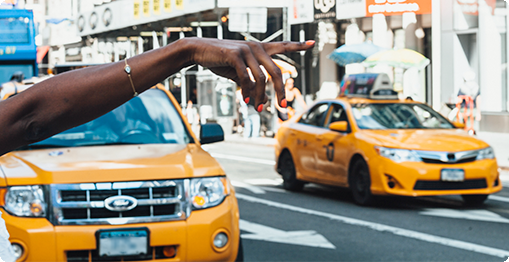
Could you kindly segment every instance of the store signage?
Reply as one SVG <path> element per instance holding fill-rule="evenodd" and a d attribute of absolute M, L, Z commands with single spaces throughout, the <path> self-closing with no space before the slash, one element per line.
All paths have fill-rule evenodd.
<path fill-rule="evenodd" d="M 150 0 L 143 0 L 143 14 L 145 17 L 149 17 L 150 15 Z"/>
<path fill-rule="evenodd" d="M 477 16 L 478 15 L 479 5 L 478 0 L 456 0 L 456 1 L 460 7 L 463 14 L 473 15 Z M 485 0 L 486 4 L 491 7 L 492 12 L 490 14 L 494 15 L 494 11 L 496 7 L 496 0 Z"/>
<path fill-rule="evenodd" d="M 336 0 L 314 0 L 314 19 L 316 20 L 331 19 L 335 19 L 336 17 Z"/>
<path fill-rule="evenodd" d="M 417 14 L 431 14 L 431 0 L 366 0 L 366 16 L 372 16 L 376 14 L 384 14 L 385 16 L 400 15 L 407 12 L 411 12 Z"/>
<path fill-rule="evenodd" d="M 175 0 L 176 6 L 177 9 L 182 10 L 184 9 L 184 1 L 182 0 Z"/>
<path fill-rule="evenodd" d="M 263 7 L 270 8 L 287 7 L 295 0 L 217 0 L 217 7 L 221 8 L 240 7 Z"/>
<path fill-rule="evenodd" d="M 314 0 L 292 0 L 292 1 L 288 10 L 288 23 L 292 25 L 296 24 L 311 23 L 314 21 L 314 10 L 313 6 L 314 4 Z"/>
<path fill-rule="evenodd" d="M 234 32 L 264 33 L 267 31 L 267 17 L 268 9 L 264 7 L 251 7 L 247 8 L 241 7 L 233 7 L 229 9 L 229 20 L 228 27 L 229 31 Z"/>
<path fill-rule="evenodd" d="M 107 27 L 111 24 L 112 18 L 112 13 L 110 8 L 106 8 L 104 12 L 103 11 L 102 19 L 105 26 Z"/>
<path fill-rule="evenodd" d="M 161 5 L 160 0 L 153 0 L 153 10 L 154 14 L 159 15 L 161 11 L 161 7 L 160 9 Z"/>
<path fill-rule="evenodd" d="M 366 0 L 337 0 L 336 3 L 336 17 L 338 20 L 345 19 L 364 17 L 366 17 Z"/>
<path fill-rule="evenodd" d="M 133 5 L 133 15 L 134 19 L 139 19 L 140 17 L 140 1 L 138 0 L 134 0 Z"/>
<path fill-rule="evenodd" d="M 112 1 L 108 3 L 96 6 L 90 11 L 81 13 L 77 15 L 78 19 L 75 25 L 79 31 L 78 36 L 85 36 L 124 28 L 128 28 L 133 26 L 155 22 L 195 13 L 214 9 L 215 5 L 215 0 L 124 0 L 122 1 Z M 92 17 L 91 16 L 94 11 L 97 17 Z M 95 18 L 99 21 L 95 24 Z"/>
<path fill-rule="evenodd" d="M 173 1 L 170 0 L 164 0 L 164 11 L 168 13 L 172 12 L 171 2 Z"/>

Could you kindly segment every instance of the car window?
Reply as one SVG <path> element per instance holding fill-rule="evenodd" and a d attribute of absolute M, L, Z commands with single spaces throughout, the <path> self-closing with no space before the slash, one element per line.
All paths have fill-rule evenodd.
<path fill-rule="evenodd" d="M 431 108 L 423 104 L 399 103 L 395 103 L 391 104 L 387 103 L 371 104 L 352 104 L 352 112 L 357 124 L 359 128 L 364 129 L 434 129 L 455 128 L 452 124 L 438 113 Z"/>
<path fill-rule="evenodd" d="M 328 108 L 329 107 L 327 103 L 323 103 L 325 104 L 319 104 L 315 106 L 309 111 L 303 115 L 299 122 L 305 124 L 321 127 L 323 127 Z"/>
<path fill-rule="evenodd" d="M 150 89 L 138 96 L 133 98 L 127 102 L 110 112 L 96 119 L 84 124 L 55 135 L 47 139 L 28 146 L 28 148 L 71 147 L 115 144 L 141 144 L 166 143 L 187 144 L 193 141 L 184 124 L 183 120 L 166 93 L 161 90 L 155 89 Z"/>
<path fill-rule="evenodd" d="M 331 106 L 332 108 L 329 121 L 326 124 L 328 125 L 334 122 L 341 121 L 348 121 L 346 112 L 343 107 L 339 104 L 332 104 Z"/>

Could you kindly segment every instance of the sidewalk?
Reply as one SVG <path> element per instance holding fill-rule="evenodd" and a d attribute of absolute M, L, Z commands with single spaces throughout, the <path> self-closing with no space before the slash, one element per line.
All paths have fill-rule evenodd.
<path fill-rule="evenodd" d="M 275 144 L 275 139 L 273 138 L 267 137 L 247 138 L 243 138 L 242 134 L 234 133 L 236 134 L 232 134 L 226 135 L 225 133 L 225 139 L 224 141 L 228 143 L 238 143 L 249 144 L 260 145 L 269 146 L 273 147 Z"/>
<path fill-rule="evenodd" d="M 489 144 L 494 149 L 498 164 L 500 168 L 500 177 L 502 182 L 505 186 L 509 186 L 509 133 L 481 132 L 477 132 L 477 138 L 482 140 Z M 244 139 L 241 134 L 232 134 L 225 136 L 225 142 L 230 143 L 238 143 L 259 145 L 270 146 L 274 146 L 275 142 L 274 138 L 265 137 L 251 138 Z"/>

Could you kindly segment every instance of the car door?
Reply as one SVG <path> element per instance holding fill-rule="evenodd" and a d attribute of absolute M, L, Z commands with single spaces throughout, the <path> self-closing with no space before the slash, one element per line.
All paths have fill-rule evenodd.
<path fill-rule="evenodd" d="M 298 174 L 302 176 L 298 179 L 309 179 L 318 177 L 316 170 L 316 164 L 315 166 L 316 158 L 315 153 L 318 148 L 316 148 L 316 136 L 321 135 L 324 131 L 323 123 L 324 123 L 327 113 L 329 105 L 327 102 L 317 104 L 302 116 L 297 123 L 294 124 L 290 134 L 295 143 L 293 155 Z"/>
<path fill-rule="evenodd" d="M 332 184 L 337 185 L 347 185 L 349 151 L 351 151 L 353 135 L 348 132 L 340 132 L 328 129 L 329 124 L 338 121 L 347 121 L 348 123 L 347 113 L 344 107 L 338 103 L 332 103 L 330 107 L 330 112 L 325 122 L 325 128 L 319 139 L 317 138 L 316 168 L 323 179 L 328 181 Z"/>

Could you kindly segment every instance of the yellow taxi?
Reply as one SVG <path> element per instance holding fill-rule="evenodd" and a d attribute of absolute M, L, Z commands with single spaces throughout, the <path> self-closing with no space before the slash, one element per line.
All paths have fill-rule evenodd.
<path fill-rule="evenodd" d="M 223 140 L 224 133 L 218 124 L 207 124 L 202 126 L 200 140 L 191 132 L 174 97 L 159 84 L 100 118 L 53 136 L 43 141 L 26 146 L 0 157 L 0 209 L 10 235 L 10 241 L 19 261 L 234 261 L 243 259 L 239 225 L 239 210 L 234 190 L 219 163 L 201 148 L 201 144 Z M 2 97 L 7 99 L 24 88 L 11 89 L 6 84 L 1 91 Z"/>
<path fill-rule="evenodd" d="M 410 99 L 400 100 L 387 79 L 374 74 L 351 75 L 343 84 L 338 98 L 316 102 L 305 112 L 284 123 L 277 132 L 275 148 L 276 162 L 275 168 L 282 177 L 285 190 L 300 191 L 306 182 L 345 187 L 350 188 L 355 202 L 361 205 L 372 204 L 378 195 L 394 195 L 416 197 L 423 196 L 460 195 L 466 205 L 480 205 L 486 200 L 488 195 L 500 191 L 502 187 L 499 177 L 498 168 L 493 149 L 486 143 L 467 134 L 459 123 L 452 123 L 427 105 Z"/>

